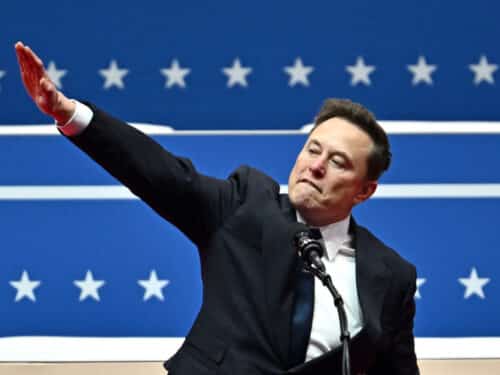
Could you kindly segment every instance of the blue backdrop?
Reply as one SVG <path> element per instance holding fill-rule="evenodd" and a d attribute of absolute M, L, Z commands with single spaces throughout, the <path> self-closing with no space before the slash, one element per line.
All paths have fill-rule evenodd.
<path fill-rule="evenodd" d="M 96 1 L 78 2 L 53 1 L 3 4 L 0 14 L 0 126 L 45 123 L 51 121 L 39 113 L 25 94 L 18 75 L 13 44 L 21 39 L 41 54 L 54 79 L 68 96 L 89 99 L 126 121 L 166 124 L 182 129 L 291 129 L 310 122 L 325 97 L 348 97 L 364 104 L 383 120 L 500 120 L 497 65 L 500 61 L 499 24 L 500 3 L 491 0 L 463 1 L 356 1 L 218 2 Z M 196 314 L 201 294 L 197 254 L 185 238 L 137 200 L 4 200 L 0 200 L 0 252 L 2 256 L 0 278 L 0 336 L 19 335 L 151 336 L 184 336 Z M 500 336 L 498 269 L 498 199 L 430 199 L 374 199 L 355 210 L 356 218 L 417 265 L 421 284 L 417 301 L 416 335 L 421 336 Z M 394 166 L 381 182 L 411 184 L 434 183 L 500 183 L 499 135 L 393 135 Z M 0 136 L 1 185 L 114 185 L 114 181 L 61 137 Z M 176 153 L 191 157 L 202 171 L 222 178 L 242 162 L 262 169 L 284 184 L 304 136 L 223 136 L 163 136 L 156 139 Z M 73 281 L 83 280 L 88 269 L 96 280 L 106 281 L 99 289 L 100 302 L 90 297 L 79 302 L 80 290 Z M 137 281 L 149 279 L 151 271 L 170 283 L 162 288 L 164 301 L 154 296 L 144 301 L 145 290 Z M 35 302 L 25 296 L 16 302 L 16 290 L 11 283 L 20 281 L 24 269 L 40 285 L 34 289 Z M 457 279 L 470 278 L 473 267 L 482 281 L 483 299 L 477 293 L 464 298 L 466 287 Z"/>
<path fill-rule="evenodd" d="M 201 296 L 197 252 L 182 235 L 138 200 L 0 200 L 0 217 L 2 260 L 0 287 L 1 335 L 182 336 L 186 333 L 198 310 Z M 417 300 L 416 335 L 421 336 L 500 336 L 499 289 L 496 280 L 499 262 L 497 213 L 500 208 L 500 198 L 465 198 L 389 199 L 375 198 L 355 209 L 355 217 L 417 266 L 419 278 L 427 279 L 419 288 L 421 298 Z M 391 136 L 395 157 L 393 167 L 383 179 L 383 184 L 462 183 L 500 182 L 498 143 L 500 135 Z M 0 158 L 3 162 L 0 185 L 63 185 L 67 186 L 112 185 L 117 183 L 63 137 L 24 137 L 0 137 Z M 189 154 L 202 172 L 223 177 L 241 163 L 248 163 L 272 175 L 282 184 L 286 184 L 288 172 L 304 139 L 301 135 L 222 136 L 166 136 L 156 137 L 164 146 L 180 154 Z M 83 280 L 87 270 L 91 270 L 95 279 L 107 282 L 98 290 L 100 301 L 88 297 L 79 302 L 80 289 L 74 285 L 74 280 Z M 34 291 L 35 302 L 26 297 L 15 303 L 16 291 L 9 283 L 20 279 L 23 270 L 28 270 L 30 279 L 42 282 Z M 162 290 L 164 300 L 154 297 L 144 301 L 145 290 L 137 282 L 148 279 L 152 270 L 156 270 L 158 279 L 170 281 Z M 476 293 L 465 299 L 466 288 L 457 279 L 469 278 L 472 268 L 476 268 L 479 278 L 491 279 L 483 288 L 484 299 Z"/>
<path fill-rule="evenodd" d="M 128 121 L 171 124 L 178 128 L 199 129 L 268 128 L 272 129 L 296 127 L 310 121 L 325 97 L 347 97 L 363 103 L 384 120 L 499 120 L 500 114 L 497 65 L 500 61 L 500 49 L 498 44 L 500 3 L 494 0 L 458 1 L 413 0 L 376 2 L 367 0 L 337 1 L 265 1 L 239 2 L 224 0 L 208 3 L 204 1 L 82 1 L 49 0 L 42 2 L 4 2 L 0 14 L 0 70 L 6 74 L 0 80 L 0 123 L 26 124 L 47 121 L 30 103 L 19 81 L 13 47 L 15 41 L 22 40 L 39 52 L 46 64 L 54 63 L 63 89 L 71 96 L 89 98 Z M 121 90 L 116 84 L 104 89 L 106 81 L 98 71 L 109 68 L 114 59 L 119 69 L 128 69 Z M 228 88 L 229 78 L 221 70 L 231 66 L 238 57 L 243 68 L 253 69 L 245 78 L 247 86 L 237 83 Z M 300 82 L 290 86 L 290 75 L 283 70 L 293 65 L 298 57 L 305 66 L 315 69 L 307 76 L 309 87 Z M 166 88 L 167 79 L 160 71 L 171 67 L 175 59 L 181 69 L 191 69 L 184 77 L 185 88 L 176 83 Z M 416 65 L 420 56 L 425 58 L 426 65 L 436 67 L 427 80 L 421 79 L 413 86 L 414 74 L 410 72 L 408 65 Z M 358 57 L 375 69 L 363 79 L 351 86 L 352 74 L 345 69 L 356 64 Z M 483 76 L 473 72 L 471 65 L 480 65 Z M 485 64 L 479 64 L 482 56 L 486 58 Z"/>

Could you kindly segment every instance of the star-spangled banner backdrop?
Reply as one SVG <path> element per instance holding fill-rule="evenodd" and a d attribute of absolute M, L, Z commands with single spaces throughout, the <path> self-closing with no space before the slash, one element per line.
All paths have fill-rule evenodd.
<path fill-rule="evenodd" d="M 0 158 L 3 162 L 0 184 L 2 271 L 0 275 L 0 331 L 2 336 L 25 335 L 98 336 L 185 336 L 198 310 L 201 296 L 198 256 L 192 244 L 181 234 L 141 202 L 121 192 L 115 180 L 61 136 L 23 136 L 0 136 Z M 500 208 L 499 134 L 429 135 L 391 135 L 395 158 L 392 168 L 383 179 L 379 195 L 355 209 L 355 217 L 417 266 L 419 282 L 415 334 L 424 337 L 500 336 L 499 262 L 497 213 Z M 224 177 L 240 164 L 247 163 L 261 169 L 274 177 L 286 188 L 288 172 L 305 138 L 303 134 L 275 135 L 176 135 L 154 137 L 163 145 L 178 155 L 190 154 L 195 165 L 206 174 Z"/>
<path fill-rule="evenodd" d="M 20 83 L 13 48 L 15 42 L 20 39 L 40 53 L 55 80 L 69 96 L 91 99 L 127 121 L 173 125 L 179 129 L 288 129 L 310 122 L 325 97 L 350 97 L 364 104 L 384 120 L 451 120 L 494 121 L 500 118 L 499 93 L 498 88 L 500 53 L 498 42 L 500 3 L 494 0 L 460 1 L 328 1 L 254 1 L 250 4 L 225 0 L 209 3 L 198 1 L 90 1 L 78 2 L 48 0 L 28 3 L 6 2 L 0 7 L 0 124 L 34 124 L 48 121 L 30 102 Z"/>
<path fill-rule="evenodd" d="M 421 120 L 439 130 L 439 121 L 470 121 L 469 130 L 500 119 L 498 23 L 500 4 L 492 1 L 458 2 L 319 2 L 312 4 L 297 1 L 237 3 L 224 0 L 216 3 L 98 1 L 3 4 L 0 13 L 0 128 L 48 123 L 23 92 L 12 45 L 20 39 L 40 53 L 54 82 L 71 97 L 88 99 L 121 118 L 131 122 L 170 125 L 176 129 L 295 129 L 310 122 L 325 97 L 347 97 L 365 104 L 384 120 Z M 28 136 L 17 130 L 16 136 L 0 136 L 0 246 L 2 257 L 0 277 L 0 336 L 31 335 L 92 336 L 184 336 L 198 311 L 201 295 L 197 253 L 185 238 L 141 203 L 119 190 L 117 183 L 60 136 Z M 382 180 L 381 196 L 356 209 L 355 217 L 419 267 L 415 335 L 429 337 L 500 336 L 497 211 L 500 207 L 499 136 L 495 134 L 391 135 L 395 157 L 392 169 Z M 284 185 L 304 135 L 274 135 L 160 136 L 156 138 L 173 152 L 190 157 L 202 171 L 222 178 L 240 164 L 250 164 L 269 173 Z M 51 193 L 54 199 L 36 198 Z M 427 198 L 416 197 L 427 189 Z"/>

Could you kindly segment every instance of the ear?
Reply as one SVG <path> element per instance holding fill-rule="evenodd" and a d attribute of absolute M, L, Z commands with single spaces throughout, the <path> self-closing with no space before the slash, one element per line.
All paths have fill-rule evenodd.
<path fill-rule="evenodd" d="M 373 180 L 369 180 L 364 182 L 362 187 L 361 189 L 355 197 L 354 200 L 355 205 L 361 203 L 369 198 L 373 195 L 376 190 L 378 185 L 378 181 Z"/>

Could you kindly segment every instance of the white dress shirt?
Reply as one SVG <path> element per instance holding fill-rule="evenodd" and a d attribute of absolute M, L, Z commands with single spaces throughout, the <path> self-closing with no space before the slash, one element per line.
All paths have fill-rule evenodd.
<path fill-rule="evenodd" d="M 350 220 L 350 216 L 342 220 L 319 228 L 325 244 L 326 252 L 322 259 L 327 273 L 331 276 L 333 284 L 342 297 L 347 318 L 349 332 L 352 337 L 360 331 L 363 325 L 363 320 L 357 291 L 356 276 L 355 250 L 350 247 L 351 238 L 348 232 Z M 311 332 L 306 354 L 306 362 L 341 345 L 340 336 L 340 326 L 337 309 L 334 304 L 333 298 L 329 291 L 318 278 L 315 278 L 314 293 L 314 306 Z M 300 222 L 304 222 L 300 215 L 297 215 Z"/>
<path fill-rule="evenodd" d="M 56 124 L 58 128 L 64 135 L 69 136 L 75 136 L 83 132 L 90 123 L 93 117 L 93 113 L 91 109 L 87 106 L 75 100 L 73 100 L 76 106 L 75 111 L 69 120 L 64 124 Z"/>
<path fill-rule="evenodd" d="M 355 250 L 350 247 L 351 239 L 348 233 L 350 216 L 345 219 L 320 228 L 327 252 L 323 258 L 327 273 L 331 276 L 333 283 L 343 299 L 348 323 L 348 329 L 352 337 L 361 330 L 363 322 L 357 290 L 356 277 Z M 306 355 L 306 361 L 310 360 L 340 346 L 340 330 L 338 314 L 331 295 L 327 288 L 316 277 L 314 288 L 314 305 L 312 327 Z M 75 100 L 76 107 L 75 112 L 66 124 L 56 124 L 62 133 L 68 136 L 74 136 L 82 133 L 92 120 L 93 112 L 89 107 Z M 298 221 L 305 222 L 298 214 Z"/>

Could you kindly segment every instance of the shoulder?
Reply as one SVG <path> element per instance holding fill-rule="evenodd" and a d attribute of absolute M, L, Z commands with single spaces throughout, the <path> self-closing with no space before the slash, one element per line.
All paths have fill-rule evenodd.
<path fill-rule="evenodd" d="M 356 241 L 361 241 L 364 243 L 369 243 L 370 249 L 369 251 L 377 252 L 379 256 L 387 266 L 388 266 L 395 277 L 400 280 L 404 280 L 410 284 L 415 282 L 416 276 L 416 266 L 404 258 L 393 248 L 387 245 L 370 231 L 364 227 L 356 224 Z"/>
<path fill-rule="evenodd" d="M 236 178 L 244 180 L 247 182 L 257 182 L 271 184 L 278 184 L 274 179 L 263 172 L 253 167 L 246 165 L 241 165 L 230 174 L 229 178 Z"/>
<path fill-rule="evenodd" d="M 277 196 L 279 193 L 280 186 L 274 179 L 263 172 L 247 165 L 242 165 L 232 172 L 228 178 L 228 180 L 235 184 L 242 198 L 247 198 L 251 196 L 256 196 L 264 194 L 272 196 Z"/>

